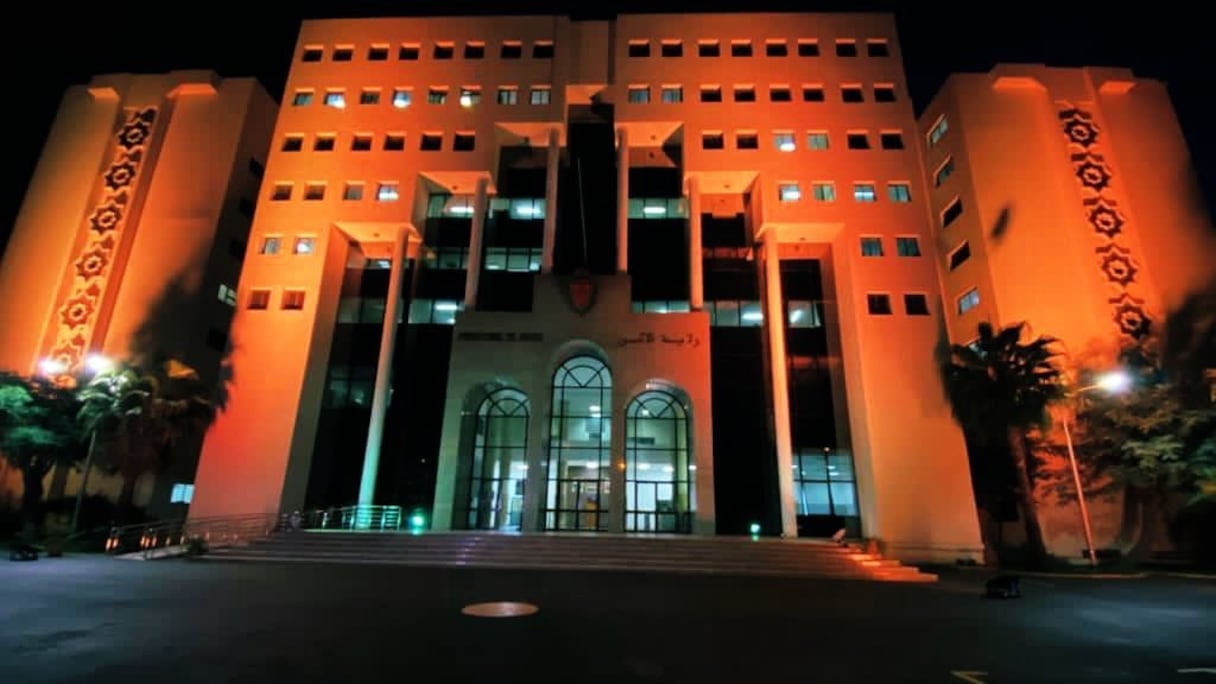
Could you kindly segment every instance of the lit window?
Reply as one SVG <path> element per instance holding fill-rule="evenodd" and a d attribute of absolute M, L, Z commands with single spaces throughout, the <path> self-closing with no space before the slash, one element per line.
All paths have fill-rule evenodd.
<path fill-rule="evenodd" d="M 551 89 L 547 86 L 535 86 L 531 89 L 530 96 L 530 103 L 533 105 L 546 105 L 550 104 Z"/>
<path fill-rule="evenodd" d="M 921 256 L 918 239 L 913 236 L 901 236 L 896 238 L 897 255 L 903 257 L 917 257 Z"/>
<path fill-rule="evenodd" d="M 683 100 L 683 91 L 681 86 L 675 85 L 676 86 L 667 85 L 662 87 L 661 94 L 661 101 L 666 104 L 681 103 Z"/>
<path fill-rule="evenodd" d="M 468 108 L 475 106 L 481 102 L 481 92 L 480 88 L 472 87 L 462 87 L 460 91 L 459 100 L 460 106 Z"/>
<path fill-rule="evenodd" d="M 952 157 L 947 157 L 934 173 L 934 181 L 935 187 L 940 187 L 943 183 L 954 171 L 954 162 Z"/>
<path fill-rule="evenodd" d="M 869 203 L 876 202 L 876 192 L 874 184 L 854 184 L 854 200 L 858 202 Z"/>
<path fill-rule="evenodd" d="M 311 237 L 303 236 L 295 239 L 293 250 L 293 253 L 297 255 L 309 255 L 313 253 L 315 248 L 315 238 Z"/>
<path fill-rule="evenodd" d="M 258 252 L 263 255 L 275 255 L 279 253 L 281 246 L 281 237 L 277 236 L 268 236 L 263 238 L 261 245 Z"/>
<path fill-rule="evenodd" d="M 817 328 L 822 327 L 821 302 L 805 300 L 788 300 L 787 305 L 787 315 L 789 328 Z"/>
<path fill-rule="evenodd" d="M 825 150 L 829 149 L 829 138 L 827 132 L 809 132 L 807 139 L 809 149 L 814 150 Z"/>
<path fill-rule="evenodd" d="M 648 86 L 629 86 L 628 91 L 628 102 L 631 104 L 645 104 L 650 102 L 650 92 Z"/>
<path fill-rule="evenodd" d="M 194 488 L 194 484 L 179 483 L 175 483 L 172 488 L 170 498 L 170 503 L 176 503 L 191 504 Z"/>
<path fill-rule="evenodd" d="M 801 198 L 801 193 L 797 183 L 791 183 L 787 182 L 778 184 L 780 201 L 785 202 L 798 202 Z"/>
<path fill-rule="evenodd" d="M 906 203 L 911 202 L 910 185 L 906 183 L 892 183 L 888 185 L 888 197 L 890 201 L 897 203 Z"/>
<path fill-rule="evenodd" d="M 836 198 L 834 184 L 827 182 L 812 183 L 813 199 L 818 202 L 833 202 Z"/>
<path fill-rule="evenodd" d="M 393 107 L 401 109 L 409 107 L 412 102 L 412 90 L 399 88 L 394 90 L 392 98 L 392 103 Z"/>
<path fill-rule="evenodd" d="M 399 197 L 399 187 L 397 183 L 379 183 L 377 190 L 377 201 L 386 202 L 397 201 Z"/>
<path fill-rule="evenodd" d="M 342 109 L 346 107 L 345 92 L 334 91 L 326 93 L 323 105 L 335 108 Z"/>
<path fill-rule="evenodd" d="M 774 144 L 777 150 L 784 152 L 793 152 L 796 148 L 795 138 L 793 132 L 779 132 L 774 134 Z"/>
<path fill-rule="evenodd" d="M 962 315 L 978 306 L 980 302 L 980 296 L 977 288 L 972 288 L 959 297 L 957 304 L 957 308 L 958 314 Z"/>
<path fill-rule="evenodd" d="M 873 315 L 890 315 L 893 313 L 889 294 L 877 293 L 871 293 L 867 295 L 867 308 L 869 313 Z"/>
<path fill-rule="evenodd" d="M 428 90 L 428 96 L 427 100 L 428 104 L 437 105 L 441 105 L 446 103 L 448 92 L 448 88 L 433 87 Z"/>
<path fill-rule="evenodd" d="M 222 302 L 230 306 L 235 306 L 237 301 L 237 293 L 235 289 L 225 284 L 220 284 L 218 290 L 218 299 Z"/>
<path fill-rule="evenodd" d="M 518 88 L 513 86 L 511 87 L 500 87 L 497 92 L 497 103 L 501 105 L 514 105 L 518 104 Z"/>
<path fill-rule="evenodd" d="M 343 195 L 343 199 L 349 201 L 355 201 L 363 199 L 364 186 L 363 183 L 347 183 L 344 189 Z"/>
<path fill-rule="evenodd" d="M 863 237 L 860 239 L 861 249 L 861 255 L 864 257 L 883 257 L 883 248 L 881 238 L 877 237 Z"/>
<path fill-rule="evenodd" d="M 307 106 L 312 103 L 314 96 L 314 92 L 310 90 L 297 90 L 293 96 L 292 105 L 295 106 Z"/>
<path fill-rule="evenodd" d="M 931 128 L 927 136 L 930 146 L 935 145 L 945 135 L 948 130 L 948 123 L 946 118 L 943 114 Z"/>

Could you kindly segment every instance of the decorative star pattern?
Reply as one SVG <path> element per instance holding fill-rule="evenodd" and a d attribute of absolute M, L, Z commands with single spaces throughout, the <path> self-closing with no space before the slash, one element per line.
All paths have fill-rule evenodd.
<path fill-rule="evenodd" d="M 1075 173 L 1083 186 L 1096 192 L 1100 192 L 1107 188 L 1112 178 L 1112 174 L 1102 158 L 1095 155 L 1087 154 L 1074 157 Z"/>
<path fill-rule="evenodd" d="M 102 176 L 100 195 L 87 215 L 82 229 L 88 236 L 73 261 L 73 286 L 56 308 L 56 336 L 46 353 L 68 369 L 54 381 L 70 385 L 94 337 L 97 313 L 101 306 L 108 276 L 121 267 L 115 263 L 116 249 L 127 219 L 130 199 L 137 183 L 148 145 L 153 135 L 157 111 L 154 107 L 129 111 L 114 133 L 111 161 Z"/>
<path fill-rule="evenodd" d="M 1070 109 L 1060 113 L 1065 134 L 1072 143 L 1088 148 L 1097 142 L 1098 134 L 1098 127 L 1093 123 L 1091 115 L 1076 109 Z"/>
<path fill-rule="evenodd" d="M 1144 309 L 1143 302 L 1125 293 L 1109 301 L 1114 305 L 1114 320 L 1116 325 L 1122 333 L 1137 340 L 1143 339 L 1150 334 L 1152 327 L 1152 321 Z"/>
<path fill-rule="evenodd" d="M 1117 209 L 1115 203 L 1103 197 L 1085 201 L 1088 222 L 1095 231 L 1109 239 L 1113 239 L 1121 233 L 1124 223 L 1124 219 Z"/>
<path fill-rule="evenodd" d="M 1128 250 L 1123 247 L 1112 242 L 1095 250 L 1100 260 L 1100 266 L 1107 280 L 1124 288 L 1128 286 L 1135 280 L 1137 269 Z"/>

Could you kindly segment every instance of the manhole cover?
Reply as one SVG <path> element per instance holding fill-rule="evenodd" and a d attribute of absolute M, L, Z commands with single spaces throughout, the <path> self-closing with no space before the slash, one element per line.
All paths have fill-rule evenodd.
<path fill-rule="evenodd" d="M 462 614 L 477 617 L 499 618 L 527 616 L 537 613 L 539 608 L 532 604 L 517 602 L 490 602 L 467 605 L 461 610 Z"/>

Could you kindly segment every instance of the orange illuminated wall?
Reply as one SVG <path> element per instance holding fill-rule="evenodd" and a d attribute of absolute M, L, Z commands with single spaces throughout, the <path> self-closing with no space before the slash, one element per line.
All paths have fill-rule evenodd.
<path fill-rule="evenodd" d="M 208 379 L 216 378 L 233 309 L 223 299 L 220 285 L 235 287 L 275 108 L 267 93 L 252 79 L 221 79 L 210 71 L 181 71 L 155 75 L 116 74 L 95 77 L 87 86 L 73 86 L 65 94 L 19 214 L 0 269 L 0 368 L 26 373 L 38 371 L 41 359 L 54 358 L 67 373 L 79 370 L 87 354 L 98 353 L 118 360 L 138 351 L 171 353 L 193 365 Z"/>

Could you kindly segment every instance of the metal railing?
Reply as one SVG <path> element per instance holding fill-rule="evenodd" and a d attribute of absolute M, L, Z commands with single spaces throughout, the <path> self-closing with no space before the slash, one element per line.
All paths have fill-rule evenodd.
<path fill-rule="evenodd" d="M 287 515 L 288 526 L 301 529 L 331 529 L 338 530 L 393 531 L 400 530 L 403 522 L 402 507 L 394 505 L 355 505 L 315 510 L 299 514 L 298 524 L 293 521 L 295 514 Z"/>

